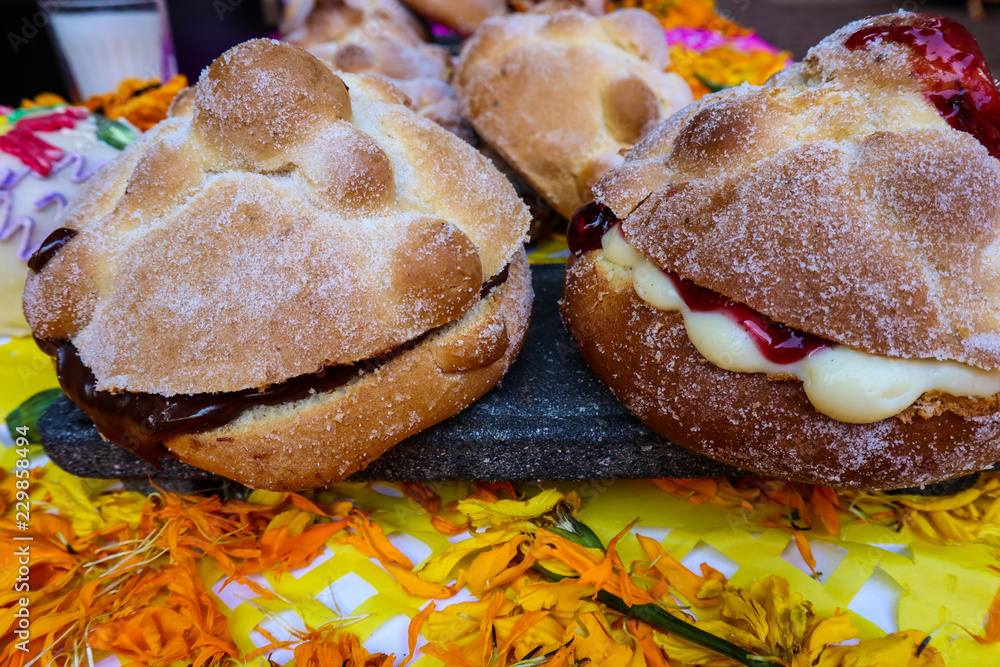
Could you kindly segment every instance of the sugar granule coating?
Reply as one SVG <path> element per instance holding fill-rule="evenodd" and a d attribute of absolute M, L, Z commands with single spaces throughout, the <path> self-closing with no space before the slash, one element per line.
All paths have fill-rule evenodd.
<path fill-rule="evenodd" d="M 670 60 L 662 28 L 650 13 L 636 9 L 622 9 L 597 18 L 575 9 L 551 14 L 515 14 L 486 20 L 464 46 L 456 68 L 454 85 L 466 116 L 486 142 L 562 216 L 569 219 L 577 208 L 593 199 L 591 188 L 603 174 L 621 162 L 621 152 L 633 146 L 648 130 L 693 99 L 690 89 L 678 75 L 664 71 Z"/>
<path fill-rule="evenodd" d="M 784 324 L 876 354 L 897 357 L 951 359 L 993 371 L 1000 366 L 1000 255 L 996 251 L 1000 226 L 1000 163 L 971 135 L 951 128 L 925 96 L 914 72 L 920 56 L 904 45 L 887 42 L 852 51 L 842 45 L 858 29 L 891 21 L 917 21 L 913 14 L 868 19 L 847 25 L 811 49 L 804 62 L 776 75 L 762 87 L 746 86 L 707 96 L 669 120 L 636 146 L 623 165 L 606 176 L 594 190 L 624 221 L 622 229 L 629 242 L 661 267 L 745 304 Z"/>
<path fill-rule="evenodd" d="M 231 49 L 210 66 L 172 117 L 146 134 L 66 211 L 63 224 L 80 232 L 25 288 L 25 312 L 37 336 L 72 340 L 98 380 L 98 388 L 170 395 L 229 391 L 264 386 L 332 365 L 373 357 L 442 324 L 458 319 L 478 302 L 480 285 L 509 263 L 524 239 L 530 217 L 508 183 L 473 148 L 406 109 L 403 96 L 379 78 L 338 74 L 299 48 L 270 40 L 254 40 Z"/>

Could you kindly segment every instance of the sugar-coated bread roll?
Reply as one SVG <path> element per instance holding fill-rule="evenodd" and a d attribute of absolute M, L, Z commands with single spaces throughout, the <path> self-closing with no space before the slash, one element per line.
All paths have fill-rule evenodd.
<path fill-rule="evenodd" d="M 596 186 L 597 202 L 576 217 L 569 233 L 574 255 L 566 277 L 562 315 L 588 363 L 624 404 L 650 426 L 679 444 L 745 469 L 808 482 L 863 489 L 913 486 L 976 471 L 1000 458 L 1000 94 L 972 37 L 960 25 L 938 17 L 901 13 L 853 22 L 820 42 L 803 61 L 759 87 L 746 86 L 709 95 L 659 126 Z"/>
<path fill-rule="evenodd" d="M 383 76 L 408 97 L 410 106 L 420 115 L 433 121 L 469 142 L 474 141 L 474 132 L 462 116 L 461 107 L 449 82 L 452 73 L 450 53 L 442 46 L 427 43 L 428 34 L 420 21 L 396 0 L 306 0 L 286 6 L 292 15 L 283 25 L 284 39 L 303 48 L 340 71 L 361 74 L 375 74 Z"/>
<path fill-rule="evenodd" d="M 605 14 L 607 4 L 602 0 L 402 0 L 411 8 L 429 20 L 440 23 L 461 35 L 470 35 L 487 19 L 508 14 L 512 12 L 526 12 L 531 11 L 547 13 L 565 9 L 581 9 L 598 16 Z"/>
<path fill-rule="evenodd" d="M 408 6 L 419 14 L 431 20 L 442 24 L 462 35 L 468 35 L 475 31 L 482 22 L 489 18 L 503 15 L 509 12 L 507 0 L 401 0 Z"/>
<path fill-rule="evenodd" d="M 86 409 L 105 436 L 154 460 L 161 444 L 176 457 L 254 487 L 289 490 L 319 487 L 349 475 L 407 436 L 457 413 L 495 385 L 518 353 L 528 321 L 532 290 L 522 244 L 530 221 L 525 208 L 503 177 L 470 146 L 404 106 L 401 94 L 381 78 L 340 74 L 297 46 L 260 39 L 236 46 L 216 60 L 172 109 L 173 116 L 136 142 L 88 188 L 62 218 L 63 227 L 36 254 L 24 298 L 25 315 L 44 348 L 57 356 L 60 379 L 68 394 Z"/>
<path fill-rule="evenodd" d="M 565 218 L 571 217 L 575 210 L 593 198 L 592 186 L 610 169 L 622 161 L 621 154 L 658 123 L 693 99 L 690 89 L 680 76 L 664 71 L 670 60 L 661 24 L 650 13 L 636 9 L 622 9 L 598 18 L 579 10 L 560 11 L 550 15 L 530 13 L 487 19 L 463 48 L 456 70 L 454 84 L 466 115 L 478 133 Z"/>
<path fill-rule="evenodd" d="M 427 33 L 421 22 L 396 0 L 315 0 L 298 9 L 306 15 L 284 25 L 284 39 L 309 51 L 321 59 L 330 62 L 335 69 L 346 72 L 380 74 L 394 79 L 405 80 L 420 78 L 448 79 L 451 73 L 450 54 L 443 47 L 427 43 Z"/>

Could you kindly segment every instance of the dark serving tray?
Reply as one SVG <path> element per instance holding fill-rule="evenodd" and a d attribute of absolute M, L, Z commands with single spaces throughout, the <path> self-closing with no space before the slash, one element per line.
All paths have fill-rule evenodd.
<path fill-rule="evenodd" d="M 469 480 L 516 481 L 732 476 L 743 472 L 677 446 L 643 425 L 594 377 L 577 352 L 557 313 L 563 272 L 563 265 L 536 265 L 532 267 L 535 298 L 531 325 L 521 354 L 499 386 L 461 414 L 403 441 L 350 480 L 421 481 Z M 59 467 L 78 476 L 102 478 L 143 478 L 180 480 L 219 481 L 219 477 L 165 456 L 161 461 L 165 470 L 159 471 L 114 444 L 103 441 L 87 415 L 66 397 L 62 397 L 44 413 L 38 424 L 45 452 Z M 956 482 L 947 482 L 940 492 L 954 487 Z"/>

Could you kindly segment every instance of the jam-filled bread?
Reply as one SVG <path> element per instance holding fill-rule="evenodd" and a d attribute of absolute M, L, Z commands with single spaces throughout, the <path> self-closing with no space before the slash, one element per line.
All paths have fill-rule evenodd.
<path fill-rule="evenodd" d="M 148 133 L 93 182 L 66 214 L 62 230 L 35 255 L 24 298 L 25 314 L 43 348 L 55 355 L 61 383 L 109 438 L 153 461 L 162 452 L 254 487 L 286 490 L 314 488 L 346 477 L 401 440 L 462 410 L 499 382 L 519 350 L 528 324 L 531 298 L 530 278 L 522 245 L 530 221 L 526 209 L 503 178 L 474 148 L 407 108 L 397 90 L 380 78 L 340 74 L 296 46 L 258 39 L 235 47 L 213 62 L 171 117 Z"/>
<path fill-rule="evenodd" d="M 592 187 L 607 171 L 622 161 L 622 154 L 662 120 L 692 101 L 692 91 L 679 75 L 665 71 L 670 59 L 662 27 L 653 15 L 640 9 L 622 9 L 598 18 L 580 10 L 563 10 L 550 15 L 527 13 L 487 19 L 463 47 L 455 72 L 454 85 L 465 114 L 481 137 L 561 215 L 568 220 L 579 206 L 593 199 Z"/>
<path fill-rule="evenodd" d="M 640 419 L 675 442 L 728 463 L 765 474 L 845 488 L 875 489 L 912 486 L 976 471 L 1000 459 L 1000 159 L 1000 94 L 971 35 L 949 19 L 901 13 L 851 23 L 812 48 L 805 60 L 759 87 L 744 86 L 707 96 L 660 126 L 597 186 L 598 202 L 579 212 L 570 227 L 571 258 L 562 306 L 566 325 L 593 370 Z"/>

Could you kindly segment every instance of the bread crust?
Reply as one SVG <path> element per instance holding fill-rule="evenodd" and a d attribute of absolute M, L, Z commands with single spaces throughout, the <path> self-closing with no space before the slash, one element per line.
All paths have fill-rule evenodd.
<path fill-rule="evenodd" d="M 743 86 L 704 97 L 651 132 L 595 189 L 599 199 L 623 219 L 622 232 L 631 245 L 659 266 L 754 309 L 783 324 L 875 354 L 896 357 L 950 359 L 989 370 L 1000 369 L 1000 201 L 1000 162 L 972 135 L 952 128 L 927 98 L 915 73 L 926 67 L 908 47 L 883 41 L 861 50 L 848 50 L 842 42 L 861 27 L 920 20 L 912 14 L 901 13 L 855 21 L 812 48 L 804 64 L 779 74 L 762 87 Z"/>
<path fill-rule="evenodd" d="M 510 264 L 508 279 L 461 319 L 446 326 L 380 368 L 335 391 L 281 407 L 253 409 L 223 428 L 168 439 L 164 444 L 180 460 L 255 488 L 283 491 L 296 491 L 329 485 L 363 468 L 398 442 L 459 412 L 497 385 L 521 349 L 528 328 L 532 296 L 530 273 L 523 249 Z"/>
<path fill-rule="evenodd" d="M 632 147 L 647 130 L 692 100 L 690 88 L 678 75 L 664 71 L 670 60 L 660 24 L 650 13 L 636 9 L 622 9 L 598 18 L 579 10 L 560 11 L 550 16 L 539 14 L 514 14 L 485 21 L 462 49 L 453 83 L 466 115 L 481 137 L 564 217 L 569 219 L 577 208 L 593 199 L 591 188 L 607 171 L 621 162 L 621 151 Z"/>
<path fill-rule="evenodd" d="M 934 410 L 916 411 L 870 424 L 849 424 L 828 418 L 811 407 L 800 382 L 769 379 L 765 374 L 733 373 L 707 362 L 690 342 L 679 313 L 659 310 L 640 300 L 631 283 L 631 272 L 604 260 L 602 250 L 571 258 L 566 273 L 561 311 L 565 323 L 585 361 L 617 398 L 647 426 L 681 446 L 740 468 L 766 475 L 845 489 L 876 490 L 916 486 L 978 471 L 1000 459 L 1000 412 L 990 408 L 996 401 L 982 401 L 972 410 L 960 399 L 951 408 L 937 396 Z"/>
<path fill-rule="evenodd" d="M 67 210 L 62 224 L 80 232 L 24 288 L 25 315 L 39 338 L 71 339 L 103 391 L 130 391 L 164 395 L 226 392 L 270 385 L 332 365 L 370 358 L 457 318 L 477 303 L 480 284 L 500 272 L 524 241 L 531 217 L 507 181 L 471 146 L 405 107 L 406 98 L 381 77 L 340 74 L 298 47 L 269 40 L 256 40 L 234 47 L 206 69 L 191 95 L 174 109 L 175 114 L 135 142 Z"/>

